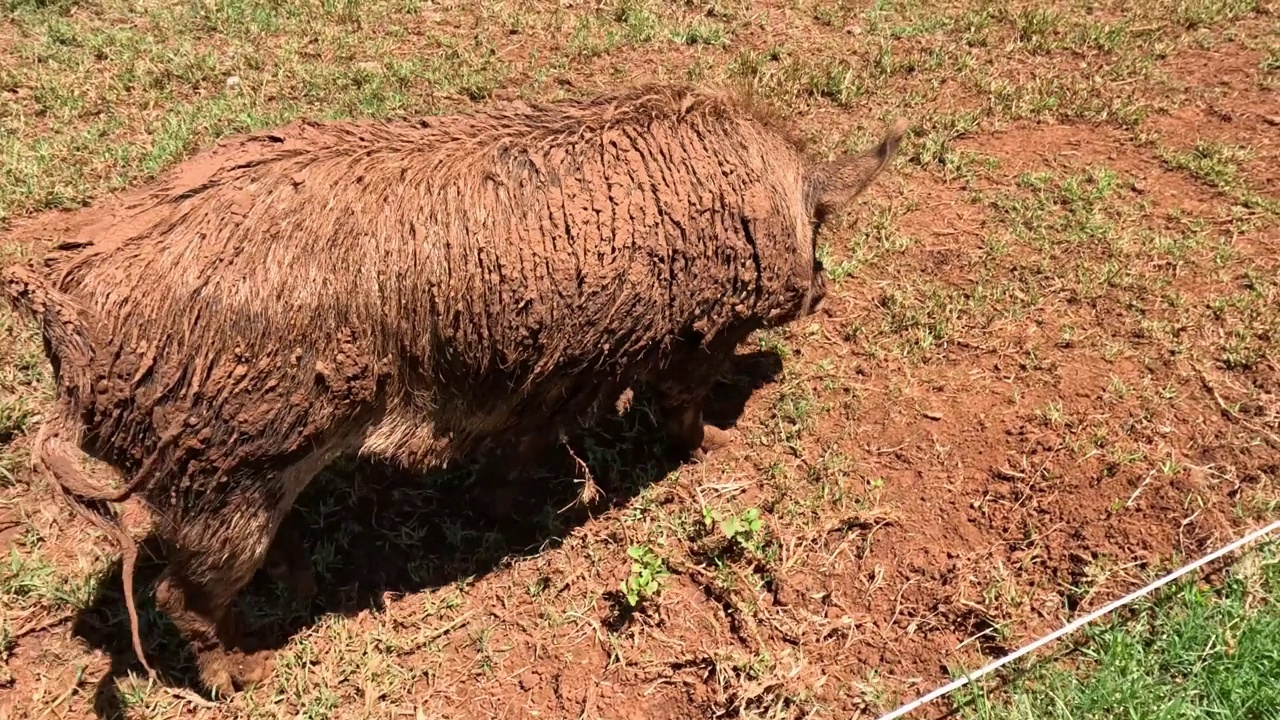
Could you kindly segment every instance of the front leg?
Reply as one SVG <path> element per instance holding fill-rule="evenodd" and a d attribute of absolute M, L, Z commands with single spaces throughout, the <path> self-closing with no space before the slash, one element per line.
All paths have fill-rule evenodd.
<path fill-rule="evenodd" d="M 316 594 L 317 588 L 315 575 L 310 556 L 303 542 L 297 516 L 289 514 L 280 526 L 264 560 L 264 567 L 272 578 L 293 590 L 300 599 L 308 600 Z"/>
<path fill-rule="evenodd" d="M 704 401 L 690 401 L 685 398 L 684 402 L 663 402 L 664 428 L 670 441 L 683 453 L 687 453 L 698 460 L 703 460 L 707 455 L 724 447 L 730 442 L 729 432 L 705 422 L 703 418 L 703 409 Z"/>
<path fill-rule="evenodd" d="M 705 422 L 703 416 L 707 401 L 716 382 L 732 363 L 738 338 L 725 335 L 707 347 L 687 346 L 679 359 L 665 369 L 657 379 L 658 400 L 666 434 L 675 446 L 699 460 L 729 444 L 731 437 L 725 430 Z"/>
<path fill-rule="evenodd" d="M 471 490 L 476 500 L 475 508 L 482 514 L 492 520 L 501 521 L 508 520 L 515 515 L 523 484 L 536 466 L 553 445 L 552 436 L 544 433 L 533 433 L 524 436 L 510 447 L 503 448 L 482 460 L 471 483 Z"/>

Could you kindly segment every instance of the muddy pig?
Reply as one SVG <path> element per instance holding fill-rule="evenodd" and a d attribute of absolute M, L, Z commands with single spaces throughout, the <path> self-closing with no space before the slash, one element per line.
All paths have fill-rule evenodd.
<path fill-rule="evenodd" d="M 147 185 L 85 210 L 40 262 L 7 269 L 3 285 L 12 304 L 37 320 L 56 383 L 56 405 L 37 435 L 34 459 L 68 501 L 113 533 L 123 550 L 125 593 L 136 654 L 148 672 L 132 597 L 134 544 L 110 505 L 135 496 L 151 514 L 168 563 L 155 589 L 157 603 L 193 647 L 203 685 L 223 695 L 265 676 L 266 657 L 236 652 L 236 595 L 261 566 L 294 568 L 309 583 L 306 555 L 280 524 L 309 480 L 339 455 L 359 453 L 410 467 L 443 466 L 482 446 L 521 437 L 522 452 L 589 423 L 636 383 L 653 386 L 669 437 L 691 452 L 724 443 L 723 431 L 703 424 L 702 407 L 714 380 L 751 332 L 788 323 L 815 310 L 826 290 L 814 240 L 821 225 L 845 209 L 888 163 L 906 127 L 896 122 L 875 147 L 826 162 L 814 162 L 779 124 L 741 99 L 684 86 L 643 86 L 588 99 L 539 104 L 505 103 L 463 114 L 397 122 L 304 122 L 224 140 Z M 119 474 L 118 483 L 90 478 L 84 458 L 98 459 Z"/>

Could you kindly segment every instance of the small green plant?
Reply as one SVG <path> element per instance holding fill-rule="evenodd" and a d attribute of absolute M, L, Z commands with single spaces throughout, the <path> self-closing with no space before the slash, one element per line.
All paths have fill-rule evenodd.
<path fill-rule="evenodd" d="M 1050 402 L 1044 408 L 1037 410 L 1037 415 L 1046 426 L 1056 428 L 1060 428 L 1064 426 L 1066 422 L 1066 416 L 1061 402 Z"/>
<path fill-rule="evenodd" d="M 1267 57 L 1262 60 L 1259 64 L 1259 69 L 1264 73 L 1271 73 L 1280 72 L 1280 47 L 1272 47 L 1269 51 Z"/>
<path fill-rule="evenodd" d="M 653 40 L 661 24 L 660 20 L 651 8 L 642 0 L 625 0 L 615 11 L 614 20 L 624 26 L 627 39 L 632 42 L 638 44 L 647 43 Z"/>
<path fill-rule="evenodd" d="M 747 547 L 752 544 L 757 536 L 763 530 L 763 522 L 760 518 L 760 511 L 756 508 L 749 508 L 740 515 L 730 517 L 720 522 L 720 529 L 728 539 Z"/>
<path fill-rule="evenodd" d="M 1033 8 L 1015 14 L 1013 18 L 1018 34 L 1019 40 L 1027 45 L 1033 52 L 1040 53 L 1048 52 L 1054 48 L 1054 34 L 1061 20 L 1058 14 L 1052 10 Z"/>
<path fill-rule="evenodd" d="M 621 585 L 621 592 L 630 607 L 635 608 L 644 600 L 655 596 L 661 591 L 662 581 L 670 575 L 662 559 L 649 546 L 637 545 L 629 548 L 627 553 L 633 560 L 630 573 Z"/>
<path fill-rule="evenodd" d="M 764 523 L 759 509 L 753 507 L 745 510 L 738 514 L 723 518 L 709 508 L 703 508 L 703 518 L 705 526 L 709 529 L 717 526 L 723 539 L 719 541 L 751 555 L 760 556 L 763 550 Z"/>
<path fill-rule="evenodd" d="M 807 93 L 815 97 L 823 98 L 841 106 L 849 106 L 868 92 L 867 79 L 863 70 L 843 59 L 828 59 L 807 67 L 803 75 L 802 85 Z"/>

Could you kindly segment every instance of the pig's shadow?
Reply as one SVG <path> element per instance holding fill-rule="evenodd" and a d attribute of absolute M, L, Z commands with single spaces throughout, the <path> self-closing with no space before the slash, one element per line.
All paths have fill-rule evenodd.
<path fill-rule="evenodd" d="M 547 467 L 522 488 L 511 519 L 497 522 L 476 511 L 476 498 L 467 485 L 472 469 L 416 473 L 362 461 L 337 464 L 318 477 L 300 498 L 293 512 L 315 567 L 319 591 L 308 603 L 261 572 L 240 596 L 240 605 L 253 630 L 255 646 L 281 648 L 295 633 L 331 613 L 351 614 L 381 606 L 385 593 L 413 593 L 487 573 L 509 558 L 526 557 L 557 546 L 569 530 L 585 521 L 589 514 L 580 504 L 562 511 L 576 499 L 580 486 L 569 479 L 577 473 L 574 462 L 562 451 L 566 467 Z M 687 460 L 667 450 L 641 397 L 633 411 L 621 418 L 610 418 L 571 444 L 605 494 L 591 513 L 624 504 Z M 118 560 L 99 584 L 97 597 L 74 620 L 73 633 L 112 656 L 111 669 L 98 683 L 93 707 L 99 717 L 123 717 L 115 679 L 131 669 L 141 671 L 133 653 L 121 590 L 121 569 Z M 151 591 L 162 565 L 146 545 L 140 551 L 135 590 L 148 659 L 164 684 L 200 690 L 192 659 L 170 623 L 155 608 Z M 719 382 L 707 412 L 707 420 L 725 429 L 735 424 L 753 392 L 772 381 L 781 370 L 781 358 L 774 352 L 757 352 L 737 356 L 729 373 Z"/>

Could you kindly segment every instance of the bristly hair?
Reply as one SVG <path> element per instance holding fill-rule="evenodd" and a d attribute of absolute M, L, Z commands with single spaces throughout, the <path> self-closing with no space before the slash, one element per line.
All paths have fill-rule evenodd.
<path fill-rule="evenodd" d="M 512 101 L 504 105 L 513 109 L 550 111 L 563 114 L 565 120 L 582 121 L 589 118 L 598 118 L 608 121 L 640 121 L 646 116 L 669 118 L 674 108 L 681 114 L 749 120 L 780 137 L 803 155 L 811 151 L 811 142 L 797 132 L 779 103 L 762 93 L 752 84 L 741 82 L 721 86 L 672 83 L 647 82 L 611 89 L 598 94 L 544 101 Z M 614 113 L 598 114 L 601 108 L 612 108 Z"/>

